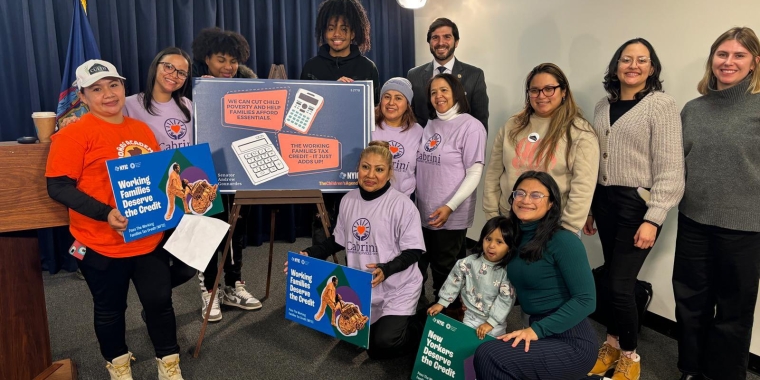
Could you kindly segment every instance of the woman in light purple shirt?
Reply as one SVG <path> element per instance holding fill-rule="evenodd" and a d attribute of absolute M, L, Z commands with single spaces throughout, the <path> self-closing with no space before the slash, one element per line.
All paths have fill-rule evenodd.
<path fill-rule="evenodd" d="M 421 141 L 423 129 L 416 121 L 411 105 L 411 100 L 413 96 L 412 85 L 406 78 L 396 77 L 387 81 L 381 89 L 380 104 L 375 108 L 376 122 L 375 129 L 372 133 L 372 140 L 388 141 L 390 151 L 393 156 L 393 177 L 390 185 L 395 189 L 409 196 L 413 193 L 416 187 L 415 171 L 416 167 L 416 153 Z"/>
<path fill-rule="evenodd" d="M 384 141 L 372 141 L 361 154 L 358 173 L 360 187 L 347 193 L 340 203 L 340 211 L 333 236 L 322 243 L 305 249 L 301 254 L 323 259 L 345 248 L 348 266 L 357 269 L 371 272 L 373 276 L 372 285 L 371 324 L 368 354 L 373 359 L 391 358 L 416 352 L 421 336 L 421 325 L 414 316 L 422 285 L 422 276 L 415 264 L 426 249 L 422 236 L 419 213 L 410 198 L 391 187 L 390 181 L 393 175 L 392 156 L 388 143 Z"/>
<path fill-rule="evenodd" d="M 422 142 L 417 152 L 416 188 L 417 204 L 422 218 L 423 236 L 428 252 L 420 259 L 419 266 L 425 280 L 430 264 L 433 280 L 434 299 L 438 299 L 438 293 L 458 258 L 464 258 L 466 233 L 473 223 L 476 199 L 475 191 L 480 181 L 485 160 L 486 132 L 481 122 L 468 114 L 469 107 L 463 87 L 457 78 L 450 74 L 437 74 L 431 81 L 428 87 L 431 114 L 430 120 L 424 129 Z M 453 309 L 460 307 L 458 303 L 449 307 Z"/>

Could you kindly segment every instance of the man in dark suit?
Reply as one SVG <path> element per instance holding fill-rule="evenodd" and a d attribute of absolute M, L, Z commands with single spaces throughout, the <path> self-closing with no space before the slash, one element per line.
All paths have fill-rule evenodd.
<path fill-rule="evenodd" d="M 479 68 L 464 63 L 455 58 L 454 54 L 459 42 L 459 33 L 456 24 L 447 18 L 438 18 L 430 26 L 427 33 L 427 41 L 430 47 L 430 51 L 434 58 L 432 62 L 421 65 L 409 70 L 407 78 L 412 84 L 414 96 L 412 103 L 417 122 L 424 127 L 430 117 L 430 112 L 435 110 L 428 110 L 429 96 L 427 92 L 428 82 L 438 73 L 451 73 L 460 80 L 464 87 L 467 99 L 471 109 L 470 114 L 481 122 L 488 132 L 489 103 L 483 71 Z"/>

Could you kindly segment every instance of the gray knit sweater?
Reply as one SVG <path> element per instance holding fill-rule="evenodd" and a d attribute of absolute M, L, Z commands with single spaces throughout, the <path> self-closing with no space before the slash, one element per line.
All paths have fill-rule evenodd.
<path fill-rule="evenodd" d="M 685 105 L 681 113 L 683 132 L 686 169 L 686 190 L 679 206 L 680 212 L 699 223 L 735 230 L 760 232 L 760 94 L 750 94 L 747 90 L 749 86 L 749 77 L 742 82 L 723 91 L 709 90 L 708 94 L 692 100 Z"/>
<path fill-rule="evenodd" d="M 675 206 L 682 197 L 684 189 L 684 166 L 681 130 L 681 123 L 675 101 L 672 97 L 662 92 L 651 92 L 610 126 L 610 105 L 607 97 L 600 100 L 595 107 L 594 126 L 600 142 L 600 159 L 598 183 L 604 186 L 621 186 L 650 188 L 651 197 L 647 204 L 648 209 L 643 219 L 662 225 L 665 220 L 668 210 Z"/>

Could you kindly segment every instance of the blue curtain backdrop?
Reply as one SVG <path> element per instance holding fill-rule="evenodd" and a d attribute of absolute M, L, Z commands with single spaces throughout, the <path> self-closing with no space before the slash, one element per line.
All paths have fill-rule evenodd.
<path fill-rule="evenodd" d="M 143 90 L 148 67 L 156 53 L 167 46 L 178 46 L 190 53 L 191 42 L 201 29 L 213 26 L 242 33 L 251 45 L 251 56 L 247 64 L 261 77 L 267 77 L 272 63 L 285 65 L 289 78 L 298 78 L 303 63 L 317 52 L 314 26 L 319 0 L 87 0 L 88 18 L 98 44 L 102 58 L 113 63 L 127 80 L 127 95 Z M 65 0 L 34 0 L 4 1 L 0 5 L 0 65 L 4 68 L 3 83 L 0 93 L 0 141 L 11 141 L 21 136 L 35 135 L 30 116 L 33 111 L 56 111 L 73 11 L 73 2 Z M 399 7 L 395 0 L 361 0 L 370 18 L 372 47 L 367 55 L 378 67 L 381 83 L 394 76 L 404 76 L 414 65 L 414 35 L 413 12 Z M 44 268 L 54 273 L 62 266 L 73 271 L 74 263 L 65 260 L 69 239 L 59 231 L 44 230 L 40 232 Z M 277 230 L 288 234 L 282 237 L 292 241 L 295 236 L 309 233 L 291 221 L 311 216 L 300 208 L 281 208 Z M 269 211 L 260 209 L 254 214 L 250 224 L 261 229 L 254 231 L 252 244 L 258 245 L 262 239 L 268 239 Z"/>

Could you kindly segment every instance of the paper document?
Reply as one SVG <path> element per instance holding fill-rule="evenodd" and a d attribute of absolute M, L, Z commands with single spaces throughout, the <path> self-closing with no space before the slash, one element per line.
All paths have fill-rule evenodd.
<path fill-rule="evenodd" d="M 186 214 L 182 218 L 175 230 L 166 243 L 164 247 L 168 252 L 188 265 L 200 271 L 205 270 L 213 254 L 215 254 L 218 246 L 224 237 L 229 228 L 229 224 L 225 222 L 215 218 L 199 215 L 190 215 Z"/>

